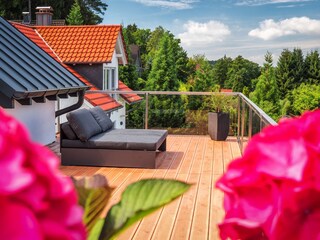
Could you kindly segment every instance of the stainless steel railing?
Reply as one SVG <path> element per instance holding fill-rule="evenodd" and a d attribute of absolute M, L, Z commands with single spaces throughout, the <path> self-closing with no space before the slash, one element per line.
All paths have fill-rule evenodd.
<path fill-rule="evenodd" d="M 238 98 L 237 115 L 237 130 L 235 135 L 237 138 L 241 152 L 242 152 L 248 141 L 253 135 L 261 131 L 264 126 L 271 125 L 276 125 L 277 123 L 261 109 L 243 94 L 235 92 L 228 93 L 206 92 L 188 92 L 166 91 L 118 91 L 101 90 L 97 91 L 87 91 L 87 93 L 97 93 L 118 94 L 136 94 L 141 95 L 145 99 L 144 104 L 145 111 L 144 116 L 144 128 L 147 129 L 149 128 L 149 107 L 150 97 L 157 95 L 163 95 L 172 96 L 176 95 L 197 96 L 226 95 L 224 96 L 236 97 Z"/>

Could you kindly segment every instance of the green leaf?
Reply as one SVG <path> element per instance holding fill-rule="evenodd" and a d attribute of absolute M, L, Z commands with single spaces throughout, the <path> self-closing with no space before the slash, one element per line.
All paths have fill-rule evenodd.
<path fill-rule="evenodd" d="M 83 219 L 87 229 L 89 233 L 95 225 L 97 221 L 102 218 L 100 216 L 107 204 L 111 196 L 113 188 L 109 187 L 105 176 L 101 175 L 95 175 L 91 177 L 87 177 L 77 180 L 73 179 L 76 189 L 78 193 L 79 200 L 79 204 L 84 208 L 84 214 Z"/>
<path fill-rule="evenodd" d="M 147 180 L 142 180 L 129 185 L 125 190 L 122 195 L 121 201 L 112 207 L 108 213 L 103 226 L 99 239 L 112 239 L 124 230 L 134 223 L 168 203 L 172 201 L 184 193 L 189 189 L 191 185 L 179 181 L 173 180 L 151 179 Z"/>
<path fill-rule="evenodd" d="M 95 224 L 91 231 L 89 232 L 87 240 L 95 240 L 99 239 L 100 233 L 101 235 L 102 228 L 104 224 L 105 219 L 99 219 Z"/>

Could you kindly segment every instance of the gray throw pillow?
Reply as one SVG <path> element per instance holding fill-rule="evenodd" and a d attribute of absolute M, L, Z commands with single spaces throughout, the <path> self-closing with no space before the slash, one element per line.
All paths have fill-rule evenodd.
<path fill-rule="evenodd" d="M 67 139 L 68 138 L 70 140 L 74 140 L 78 139 L 75 133 L 72 129 L 70 125 L 66 122 L 67 123 L 62 123 L 61 125 L 61 129 L 65 135 Z"/>
<path fill-rule="evenodd" d="M 94 117 L 101 128 L 103 132 L 107 131 L 107 130 L 112 128 L 113 127 L 113 123 L 110 119 L 108 115 L 104 112 L 102 108 L 98 106 L 94 107 L 89 110 L 93 116 Z"/>
<path fill-rule="evenodd" d="M 79 109 L 74 111 L 67 114 L 67 118 L 70 125 L 72 129 L 73 129 L 77 136 L 80 140 L 85 142 L 86 141 L 91 137 L 103 131 L 89 110 L 85 109 Z"/>

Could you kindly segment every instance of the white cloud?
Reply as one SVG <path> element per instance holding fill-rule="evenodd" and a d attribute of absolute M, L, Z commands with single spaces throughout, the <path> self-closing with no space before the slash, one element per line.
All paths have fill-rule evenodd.
<path fill-rule="evenodd" d="M 147 6 L 158 7 L 168 8 L 180 10 L 183 9 L 190 9 L 194 6 L 191 5 L 195 2 L 197 2 L 197 0 L 132 0 L 134 1 L 142 4 Z"/>
<path fill-rule="evenodd" d="M 236 5 L 241 6 L 258 6 L 272 4 L 276 4 L 291 3 L 295 3 L 310 2 L 315 0 L 241 0 L 236 2 Z"/>
<path fill-rule="evenodd" d="M 206 46 L 216 42 L 222 42 L 227 36 L 231 34 L 230 30 L 229 30 L 228 26 L 218 21 L 212 21 L 214 20 L 205 23 L 201 23 L 193 21 L 189 21 L 183 25 L 183 29 L 186 31 L 177 35 L 181 39 L 181 43 L 186 46 L 190 46 L 194 45 L 201 46 Z"/>
<path fill-rule="evenodd" d="M 270 40 L 284 36 L 301 34 L 308 35 L 320 35 L 320 20 L 311 19 L 307 17 L 296 17 L 288 19 L 276 22 L 272 19 L 265 20 L 259 24 L 259 28 L 253 29 L 247 34 L 252 37 L 256 37 L 265 40 Z"/>

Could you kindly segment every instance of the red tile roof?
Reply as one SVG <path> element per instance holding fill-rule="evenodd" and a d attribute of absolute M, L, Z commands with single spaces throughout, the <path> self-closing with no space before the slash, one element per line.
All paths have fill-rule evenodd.
<path fill-rule="evenodd" d="M 220 92 L 226 92 L 224 93 L 233 92 L 232 89 L 222 89 L 224 88 L 220 89 Z"/>
<path fill-rule="evenodd" d="M 64 63 L 96 63 L 111 62 L 118 36 L 122 33 L 120 25 L 87 25 L 85 26 L 36 26 L 36 28 L 39 33 L 58 55 Z"/>
<path fill-rule="evenodd" d="M 84 83 L 88 86 L 92 87 L 91 88 L 90 90 L 100 90 L 69 66 L 61 62 L 61 61 L 57 55 L 40 36 L 37 32 L 37 31 L 32 28 L 28 26 L 17 23 L 11 22 L 11 24 L 27 37 L 31 40 L 47 53 L 54 59 L 58 62 Z M 108 111 L 120 108 L 123 106 L 120 104 L 107 94 L 99 93 L 94 94 L 90 94 L 86 93 L 85 98 L 88 102 L 94 106 L 100 106 L 103 110 Z"/>
<path fill-rule="evenodd" d="M 132 93 L 134 94 L 120 94 L 123 99 L 128 103 L 130 104 L 133 103 L 141 101 L 142 99 L 139 95 Z M 133 91 L 130 88 L 121 81 L 119 79 L 119 86 L 118 90 L 121 91 Z"/>

